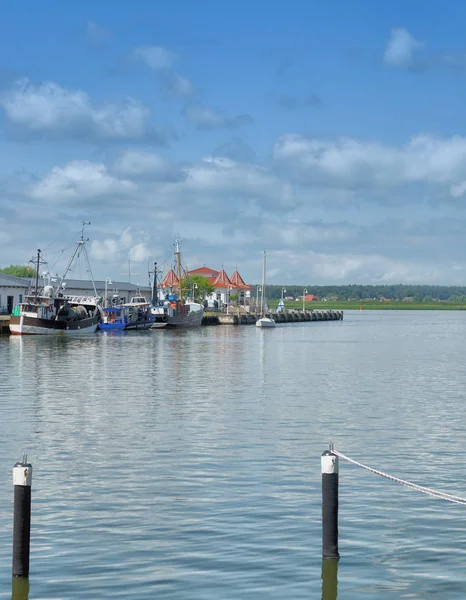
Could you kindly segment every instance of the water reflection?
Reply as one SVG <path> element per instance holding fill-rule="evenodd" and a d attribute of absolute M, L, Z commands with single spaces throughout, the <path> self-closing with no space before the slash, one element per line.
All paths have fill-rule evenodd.
<path fill-rule="evenodd" d="M 322 562 L 322 600 L 337 600 L 338 574 L 338 559 L 323 559 Z"/>
<path fill-rule="evenodd" d="M 28 600 L 29 596 L 29 581 L 27 578 L 17 577 L 12 577 L 12 595 L 11 600 Z"/>

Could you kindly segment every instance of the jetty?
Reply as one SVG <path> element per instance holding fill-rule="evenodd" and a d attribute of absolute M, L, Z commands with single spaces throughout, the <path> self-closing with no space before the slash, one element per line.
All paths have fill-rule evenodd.
<path fill-rule="evenodd" d="M 284 311 L 266 311 L 265 316 L 271 318 L 277 323 L 288 323 L 310 321 L 332 321 L 343 320 L 344 312 L 341 310 L 332 310 L 318 311 L 312 310 L 308 311 L 296 310 L 288 310 Z M 229 310 L 229 313 L 221 312 L 204 314 L 202 321 L 202 326 L 231 325 L 254 325 L 259 317 L 257 314 L 238 310 Z M 9 329 L 10 315 L 0 315 L 0 335 L 10 335 Z"/>
<path fill-rule="evenodd" d="M 277 323 L 287 323 L 309 321 L 330 321 L 343 320 L 344 312 L 337 310 L 316 311 L 314 310 L 307 311 L 297 310 L 286 310 L 284 311 L 266 311 L 265 316 L 271 318 Z M 229 311 L 229 314 L 225 313 L 208 313 L 204 315 L 202 322 L 202 326 L 217 325 L 254 325 L 259 317 L 257 314 L 237 310 L 235 311 Z"/>
<path fill-rule="evenodd" d="M 10 333 L 9 328 L 10 316 L 8 315 L 0 315 L 0 335 L 8 334 Z"/>

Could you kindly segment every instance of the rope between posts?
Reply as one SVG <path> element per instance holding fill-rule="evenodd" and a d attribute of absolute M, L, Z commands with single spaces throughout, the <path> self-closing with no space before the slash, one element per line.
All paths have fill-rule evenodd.
<path fill-rule="evenodd" d="M 368 471 L 404 486 L 436 498 L 442 499 L 453 503 L 466 505 L 466 499 L 461 497 L 449 494 L 413 483 L 393 476 L 363 464 L 348 457 L 342 453 L 332 448 L 331 452 L 342 459 L 350 463 L 360 467 Z"/>

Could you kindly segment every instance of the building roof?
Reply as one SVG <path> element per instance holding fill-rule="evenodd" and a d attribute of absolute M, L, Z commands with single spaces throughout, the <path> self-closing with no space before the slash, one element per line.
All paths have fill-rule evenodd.
<path fill-rule="evenodd" d="M 178 287 L 179 285 L 179 281 L 173 269 L 170 269 L 167 273 L 165 277 L 159 287 L 165 288 L 174 287 Z"/>
<path fill-rule="evenodd" d="M 32 279 L 28 278 L 18 277 L 1 273 L 0 274 L 0 286 L 5 287 L 16 287 L 25 288 L 29 287 L 29 284 Z"/>
<path fill-rule="evenodd" d="M 316 295 L 312 294 L 306 294 L 304 298 L 305 301 L 311 301 L 318 300 L 318 297 Z"/>
<path fill-rule="evenodd" d="M 188 271 L 188 276 L 195 275 L 200 275 L 206 277 L 216 278 L 219 274 L 219 270 L 214 270 L 209 268 L 204 265 L 205 266 L 192 270 Z"/>
<path fill-rule="evenodd" d="M 230 279 L 231 283 L 235 288 L 240 289 L 245 289 L 250 290 L 252 286 L 248 286 L 244 281 L 239 273 L 237 268 Z"/>
<path fill-rule="evenodd" d="M 213 283 L 214 287 L 218 289 L 221 288 L 226 288 L 233 287 L 231 282 L 226 273 L 224 269 L 222 269 Z"/>

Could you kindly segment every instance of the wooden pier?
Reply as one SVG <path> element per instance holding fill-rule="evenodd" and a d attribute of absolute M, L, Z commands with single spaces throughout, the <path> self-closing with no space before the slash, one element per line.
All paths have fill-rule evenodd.
<path fill-rule="evenodd" d="M 276 313 L 271 310 L 264 315 L 273 319 L 277 323 L 284 323 L 308 321 L 328 321 L 343 320 L 343 311 L 334 310 L 320 311 L 310 311 L 289 310 Z M 218 314 L 206 314 L 203 318 L 202 325 L 208 326 L 211 325 L 238 325 L 255 324 L 259 316 L 245 312 L 236 312 L 231 314 L 220 313 Z"/>
<path fill-rule="evenodd" d="M 6 335 L 10 333 L 9 328 L 10 316 L 8 315 L 0 315 L 0 335 Z"/>

